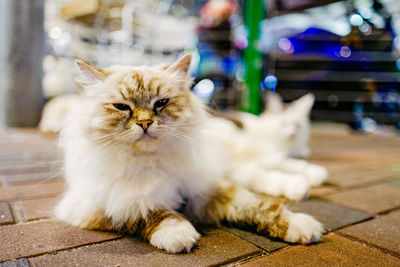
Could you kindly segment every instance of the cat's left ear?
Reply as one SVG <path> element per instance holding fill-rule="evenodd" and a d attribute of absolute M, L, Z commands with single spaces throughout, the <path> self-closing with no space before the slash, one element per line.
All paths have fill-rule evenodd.
<path fill-rule="evenodd" d="M 192 55 L 190 54 L 186 54 L 181 57 L 174 63 L 171 65 L 167 67 L 167 71 L 176 72 L 181 73 L 179 74 L 187 75 L 190 65 L 192 57 Z"/>
<path fill-rule="evenodd" d="M 287 110 L 296 111 L 294 112 L 299 112 L 302 114 L 309 114 L 311 110 L 315 100 L 315 96 L 311 93 L 309 93 L 305 95 L 296 100 L 289 104 Z"/>
<path fill-rule="evenodd" d="M 76 59 L 75 62 L 78 69 L 78 75 L 75 80 L 80 84 L 83 86 L 87 86 L 95 84 L 104 80 L 107 75 L 107 72 L 100 68 L 95 67 L 84 61 L 80 59 Z"/>

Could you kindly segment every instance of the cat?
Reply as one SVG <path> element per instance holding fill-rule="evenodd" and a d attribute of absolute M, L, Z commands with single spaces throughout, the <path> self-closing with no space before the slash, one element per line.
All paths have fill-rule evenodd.
<path fill-rule="evenodd" d="M 240 160 L 231 166 L 234 174 L 230 176 L 234 181 L 250 189 L 276 196 L 284 196 L 292 200 L 300 200 L 306 197 L 311 187 L 321 185 L 327 178 L 327 171 L 324 167 L 310 164 L 305 161 L 296 159 L 291 157 L 305 157 L 311 154 L 308 145 L 310 130 L 309 114 L 314 101 L 314 96 L 310 93 L 284 107 L 280 98 L 276 93 L 269 95 L 265 111 L 259 116 L 241 112 L 222 114 L 218 113 L 214 114 L 218 117 L 224 117 L 240 126 L 241 130 L 231 126 L 223 126 L 228 122 L 219 122 L 214 130 L 217 134 L 213 137 L 221 136 L 219 142 L 227 145 L 225 149 L 231 156 L 236 154 L 232 150 L 233 146 L 237 149 L 244 141 L 246 147 L 256 146 L 252 151 L 257 151 L 261 146 L 263 149 L 244 161 L 242 155 L 247 153 L 241 151 L 237 154 Z M 39 126 L 42 132 L 59 132 L 63 127 L 66 113 L 79 103 L 79 95 L 66 95 L 51 100 L 45 107 Z M 259 157 L 257 153 L 262 153 L 263 157 Z M 236 162 L 233 157 L 229 162 Z M 264 163 L 258 163 L 261 159 Z M 231 139 L 230 143 L 226 142 Z"/>
<path fill-rule="evenodd" d="M 55 208 L 55 218 L 82 228 L 133 233 L 137 234 L 154 246 L 170 253 L 189 252 L 200 237 L 190 220 L 218 224 L 222 221 L 252 226 L 258 233 L 281 239 L 287 242 L 308 244 L 319 241 L 324 230 L 322 224 L 308 214 L 290 212 L 280 198 L 253 192 L 226 179 L 230 173 L 227 153 L 214 137 L 213 121 L 201 101 L 188 89 L 192 81 L 187 74 L 192 55 L 186 54 L 171 65 L 134 67 L 113 66 L 101 69 L 79 60 L 75 61 L 81 73 L 78 80 L 85 88 L 78 105 L 70 111 L 60 137 L 60 143 L 65 152 L 65 177 L 68 188 Z"/>
<path fill-rule="evenodd" d="M 292 157 L 295 156 L 307 156 L 311 153 L 308 144 L 310 129 L 309 114 L 314 101 L 314 95 L 308 94 L 292 102 L 285 110 L 279 96 L 274 94 L 269 96 L 266 111 L 259 116 L 242 112 L 226 114 L 216 114 L 213 132 L 217 133 L 213 137 L 220 143 L 224 145 L 227 153 L 230 157 L 229 161 L 232 174 L 228 176 L 232 181 L 249 189 L 276 196 L 282 195 L 292 200 L 300 200 L 306 197 L 311 187 L 321 185 L 327 178 L 328 174 L 326 168 Z"/>

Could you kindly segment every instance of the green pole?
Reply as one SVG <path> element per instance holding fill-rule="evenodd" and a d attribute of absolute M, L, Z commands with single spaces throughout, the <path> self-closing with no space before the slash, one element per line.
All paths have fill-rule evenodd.
<path fill-rule="evenodd" d="M 265 9 L 263 0 L 244 0 L 244 18 L 245 24 L 248 30 L 248 47 L 244 50 L 245 80 L 246 88 L 242 99 L 242 103 L 241 107 L 243 111 L 259 115 L 261 112 L 262 97 L 260 87 L 262 77 L 263 55 L 257 48 L 257 43 L 259 39 L 260 31 L 260 23 L 265 17 Z"/>

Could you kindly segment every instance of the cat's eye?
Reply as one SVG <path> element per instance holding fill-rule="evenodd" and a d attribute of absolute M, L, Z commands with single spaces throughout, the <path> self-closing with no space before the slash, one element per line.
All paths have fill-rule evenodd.
<path fill-rule="evenodd" d="M 169 99 L 163 99 L 156 101 L 154 104 L 154 109 L 159 109 L 165 106 L 169 101 Z"/>
<path fill-rule="evenodd" d="M 114 107 L 119 110 L 124 111 L 131 111 L 131 110 L 130 106 L 125 104 L 120 103 L 117 103 L 113 104 Z"/>

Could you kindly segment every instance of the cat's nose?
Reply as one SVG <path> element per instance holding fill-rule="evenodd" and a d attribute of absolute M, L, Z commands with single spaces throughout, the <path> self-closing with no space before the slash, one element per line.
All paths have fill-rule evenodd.
<path fill-rule="evenodd" d="M 138 125 L 146 131 L 153 122 L 152 120 L 139 120 L 141 121 L 137 121 L 136 124 Z"/>

